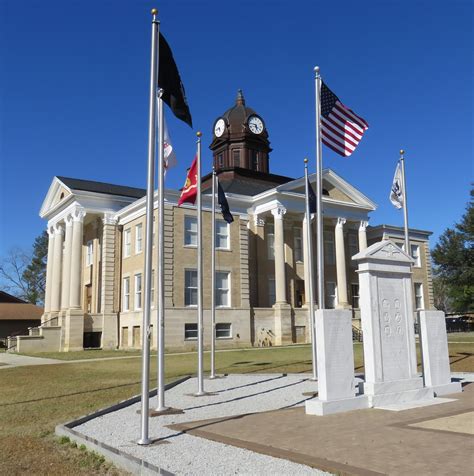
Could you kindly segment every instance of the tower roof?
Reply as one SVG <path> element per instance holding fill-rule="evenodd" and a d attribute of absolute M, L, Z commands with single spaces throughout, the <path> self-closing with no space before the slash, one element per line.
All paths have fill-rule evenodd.
<path fill-rule="evenodd" d="M 223 115 L 229 127 L 231 132 L 241 132 L 244 128 L 244 124 L 246 123 L 246 119 L 252 114 L 256 114 L 254 110 L 250 108 L 245 105 L 245 99 L 243 93 L 241 89 L 238 89 L 235 105 L 228 109 Z"/>

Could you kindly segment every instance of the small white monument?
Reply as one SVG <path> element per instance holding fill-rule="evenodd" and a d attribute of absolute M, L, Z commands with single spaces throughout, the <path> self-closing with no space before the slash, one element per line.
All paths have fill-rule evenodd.
<path fill-rule="evenodd" d="M 447 339 L 445 314 L 441 311 L 430 311 L 420 311 L 420 327 L 425 385 L 432 388 L 436 396 L 462 392 L 462 386 L 460 382 L 451 382 L 448 344 Z"/>
<path fill-rule="evenodd" d="M 359 263 L 360 302 L 364 349 L 365 381 L 362 385 L 364 394 L 368 397 L 370 407 L 377 407 L 385 405 L 424 401 L 435 398 L 433 389 L 424 387 L 422 378 L 418 376 L 417 367 L 412 295 L 411 272 L 412 259 L 391 241 L 387 240 L 372 245 L 351 258 Z"/>
<path fill-rule="evenodd" d="M 306 414 L 322 415 L 366 408 L 368 407 L 367 396 L 356 396 L 356 390 L 354 374 L 354 363 L 352 333 L 352 316 L 351 311 L 340 309 L 334 310 L 318 310 L 315 313 L 318 380 L 318 397 L 310 400 L 306 401 Z"/>

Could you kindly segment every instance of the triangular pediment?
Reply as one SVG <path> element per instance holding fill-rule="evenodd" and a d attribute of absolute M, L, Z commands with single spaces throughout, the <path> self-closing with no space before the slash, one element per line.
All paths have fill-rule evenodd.
<path fill-rule="evenodd" d="M 373 244 L 366 249 L 358 253 L 352 257 L 352 260 L 357 261 L 373 259 L 379 261 L 388 261 L 397 262 L 414 263 L 414 260 L 400 248 L 391 240 L 384 240 Z"/>
<path fill-rule="evenodd" d="M 370 210 L 376 210 L 376 204 L 361 192 L 337 174 L 332 169 L 323 169 L 323 199 L 328 199 L 353 205 L 359 205 Z M 279 192 L 305 193 L 305 188 L 304 177 L 283 184 L 277 188 Z M 316 174 L 311 174 L 308 179 L 316 192 Z"/>
<path fill-rule="evenodd" d="M 40 210 L 40 216 L 43 217 L 51 210 L 60 206 L 61 202 L 65 202 L 72 194 L 71 190 L 57 177 L 54 177 L 47 194 L 44 200 Z"/>

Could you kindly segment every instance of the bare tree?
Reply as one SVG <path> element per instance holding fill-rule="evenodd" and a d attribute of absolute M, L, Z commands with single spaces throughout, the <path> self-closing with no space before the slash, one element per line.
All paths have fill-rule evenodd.
<path fill-rule="evenodd" d="M 22 299 L 28 300 L 27 299 L 29 292 L 29 284 L 24 278 L 24 273 L 31 261 L 32 257 L 22 249 L 18 248 L 14 248 L 9 251 L 7 255 L 0 260 L 0 274 L 1 286 L 3 290 Z"/>

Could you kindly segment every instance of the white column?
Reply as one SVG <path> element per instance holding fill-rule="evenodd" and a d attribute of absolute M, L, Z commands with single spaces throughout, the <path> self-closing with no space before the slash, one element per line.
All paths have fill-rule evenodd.
<path fill-rule="evenodd" d="M 65 241 L 63 261 L 62 280 L 61 308 L 63 311 L 69 308 L 70 277 L 71 252 L 72 240 L 72 216 L 68 215 L 65 220 Z"/>
<path fill-rule="evenodd" d="M 51 311 L 51 295 L 52 279 L 52 275 L 54 247 L 54 231 L 52 227 L 48 227 L 48 251 L 46 273 L 46 279 L 45 300 L 44 313 L 46 314 Z"/>
<path fill-rule="evenodd" d="M 336 265 L 337 281 L 338 308 L 344 308 L 349 307 L 348 301 L 347 290 L 346 265 L 345 254 L 343 226 L 346 222 L 346 218 L 338 218 L 335 230 Z"/>
<path fill-rule="evenodd" d="M 63 239 L 64 227 L 57 223 L 54 227 L 53 261 L 52 269 L 51 288 L 51 295 L 50 308 L 51 312 L 57 313 L 60 309 L 61 287 L 62 254 L 63 252 Z"/>
<path fill-rule="evenodd" d="M 72 216 L 73 220 L 72 231 L 71 258 L 70 267 L 70 289 L 69 296 L 70 308 L 75 309 L 81 309 L 81 285 L 82 257 L 83 235 L 83 220 L 85 213 L 79 209 L 74 212 Z"/>
<path fill-rule="evenodd" d="M 284 243 L 284 236 L 283 217 L 286 212 L 285 207 L 279 207 L 270 211 L 274 217 L 274 249 L 275 271 L 275 280 L 276 304 L 287 304 L 286 289 L 285 266 Z"/>
<path fill-rule="evenodd" d="M 359 248 L 359 252 L 364 251 L 367 247 L 367 239 L 366 228 L 369 222 L 365 221 L 361 221 L 360 224 L 358 232 Z"/>

